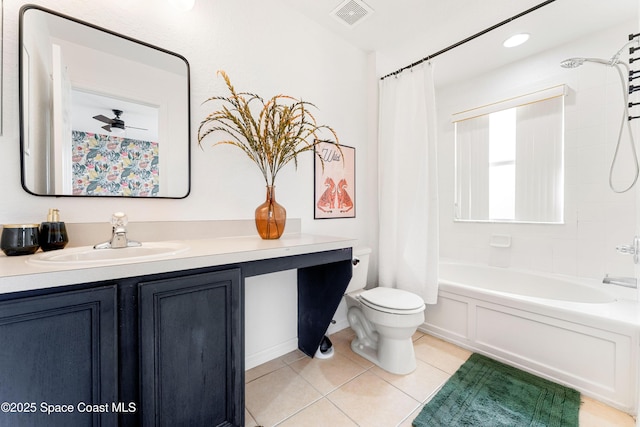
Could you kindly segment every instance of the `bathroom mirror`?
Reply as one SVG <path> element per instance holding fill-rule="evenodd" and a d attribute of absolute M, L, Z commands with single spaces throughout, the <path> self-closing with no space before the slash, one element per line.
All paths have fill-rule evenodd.
<path fill-rule="evenodd" d="M 21 8 L 19 42 L 21 167 L 23 188 L 31 194 L 45 196 L 69 196 L 185 198 L 190 192 L 190 96 L 189 64 L 182 56 L 44 8 L 28 5 Z"/>

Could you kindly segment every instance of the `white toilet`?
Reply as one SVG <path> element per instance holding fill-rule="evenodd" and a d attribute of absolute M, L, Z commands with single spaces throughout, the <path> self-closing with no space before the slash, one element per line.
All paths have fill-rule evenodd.
<path fill-rule="evenodd" d="M 353 276 L 347 288 L 345 297 L 348 309 L 348 322 L 357 335 L 351 344 L 351 350 L 385 370 L 395 374 L 408 374 L 415 370 L 416 366 L 412 337 L 418 326 L 424 322 L 425 303 L 421 297 L 410 292 L 392 288 L 378 287 L 368 290 L 364 290 L 367 283 L 367 275 L 370 247 L 354 248 L 353 254 L 354 258 Z"/>

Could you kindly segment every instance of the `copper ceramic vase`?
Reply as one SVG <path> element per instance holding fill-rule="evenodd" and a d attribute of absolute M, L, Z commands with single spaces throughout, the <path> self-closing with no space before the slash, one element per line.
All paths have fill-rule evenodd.
<path fill-rule="evenodd" d="M 266 239 L 278 239 L 283 234 L 286 222 L 286 209 L 275 201 L 275 186 L 267 186 L 266 201 L 256 208 L 255 213 L 255 220 L 257 231 L 261 238 Z"/>

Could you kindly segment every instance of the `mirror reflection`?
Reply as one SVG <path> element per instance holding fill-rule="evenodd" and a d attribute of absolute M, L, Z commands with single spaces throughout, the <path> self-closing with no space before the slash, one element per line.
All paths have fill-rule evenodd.
<path fill-rule="evenodd" d="M 190 183 L 189 68 L 187 61 L 179 55 L 39 7 L 24 6 L 20 16 L 20 92 L 22 183 L 25 190 L 36 195 L 182 198 L 188 196 Z"/>

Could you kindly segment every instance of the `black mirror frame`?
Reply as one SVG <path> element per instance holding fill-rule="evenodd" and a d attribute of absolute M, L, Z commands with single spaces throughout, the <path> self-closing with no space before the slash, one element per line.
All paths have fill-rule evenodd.
<path fill-rule="evenodd" d="M 190 66 L 188 61 L 184 56 L 157 46 L 123 35 L 107 29 L 43 7 L 38 5 L 26 4 L 20 8 L 19 15 L 18 61 L 19 85 L 19 115 L 20 137 L 20 178 L 22 188 L 28 193 L 35 196 L 47 197 L 98 198 L 119 198 L 149 200 L 160 199 L 183 199 L 189 196 L 191 189 L 191 99 Z M 161 52 L 178 58 L 184 61 L 187 71 L 187 133 L 187 190 L 184 196 L 180 196 L 172 197 L 168 196 L 148 197 L 128 196 L 106 195 L 83 195 L 61 194 L 41 194 L 35 193 L 27 188 L 25 181 L 25 162 L 24 151 L 25 147 L 24 134 L 24 112 L 25 102 L 23 95 L 24 90 L 23 75 L 23 48 L 24 16 L 27 11 L 32 9 L 42 11 L 103 32 L 108 34 Z"/>

